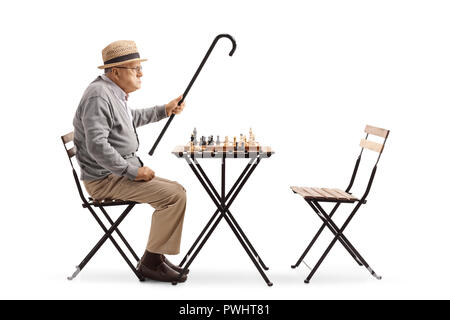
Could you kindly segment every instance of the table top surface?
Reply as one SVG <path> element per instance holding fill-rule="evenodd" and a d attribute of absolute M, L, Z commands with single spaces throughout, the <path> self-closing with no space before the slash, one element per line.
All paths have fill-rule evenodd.
<path fill-rule="evenodd" d="M 258 148 L 258 150 L 238 150 L 230 148 L 227 151 L 222 148 L 218 148 L 217 150 L 213 147 L 207 148 L 210 150 L 196 151 L 192 152 L 187 150 L 186 146 L 180 145 L 175 147 L 171 153 L 180 158 L 217 158 L 219 159 L 225 156 L 225 158 L 257 158 L 255 157 L 263 158 L 267 158 L 275 153 L 270 146 L 262 146 Z"/>

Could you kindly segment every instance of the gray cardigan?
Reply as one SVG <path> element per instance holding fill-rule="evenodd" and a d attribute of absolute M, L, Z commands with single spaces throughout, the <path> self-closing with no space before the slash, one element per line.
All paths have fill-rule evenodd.
<path fill-rule="evenodd" d="M 107 80 L 104 75 L 96 78 L 86 89 L 80 102 L 73 120 L 74 132 L 74 143 L 77 149 L 76 157 L 81 169 L 81 180 L 91 181 L 101 179 L 112 173 L 121 176 L 125 176 L 132 180 L 136 179 L 138 168 L 143 165 L 140 160 L 134 153 L 138 150 L 139 142 L 135 128 L 149 123 L 158 121 L 166 117 L 165 105 L 142 109 L 131 110 L 133 127 L 130 121 L 125 107 L 119 99 L 117 93 L 120 88 L 113 82 Z"/>

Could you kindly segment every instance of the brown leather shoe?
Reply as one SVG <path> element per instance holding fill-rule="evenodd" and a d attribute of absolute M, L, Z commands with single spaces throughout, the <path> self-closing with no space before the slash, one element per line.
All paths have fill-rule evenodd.
<path fill-rule="evenodd" d="M 161 254 L 161 258 L 163 262 L 164 262 L 171 268 L 176 271 L 180 273 L 182 272 L 183 268 L 176 265 L 175 265 L 168 260 L 165 256 Z M 184 273 L 184 275 L 187 275 L 189 273 L 189 269 L 187 269 Z"/>
<path fill-rule="evenodd" d="M 161 262 L 155 269 L 150 268 L 146 266 L 142 263 L 139 263 L 138 270 L 143 277 L 147 279 L 151 279 L 156 281 L 169 282 L 185 282 L 187 278 L 186 274 L 179 278 L 180 273 L 177 272 L 170 268 L 165 262 Z"/>

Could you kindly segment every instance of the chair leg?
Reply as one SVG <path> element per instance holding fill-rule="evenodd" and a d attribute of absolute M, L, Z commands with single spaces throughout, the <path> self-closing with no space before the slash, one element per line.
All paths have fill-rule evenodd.
<path fill-rule="evenodd" d="M 292 267 L 293 269 L 299 266 L 301 262 L 303 262 L 304 259 L 324 229 L 326 225 L 326 223 L 323 223 L 314 237 L 303 253 L 298 260 L 295 265 L 291 265 L 291 269 Z M 340 203 L 337 203 L 332 210 L 330 214 L 330 217 L 332 217 L 340 205 Z M 313 209 L 315 210 L 314 206 Z"/>
<path fill-rule="evenodd" d="M 68 276 L 67 278 L 68 280 L 72 280 L 79 274 L 81 270 L 79 266 L 76 266 L 76 269 L 72 275 L 73 276 Z"/>
<path fill-rule="evenodd" d="M 314 237 L 303 253 L 298 260 L 295 265 L 291 265 L 291 268 L 294 269 L 300 265 L 300 263 L 302 263 L 307 254 L 310 250 L 318 238 L 325 227 L 325 224 L 323 224 Z"/>
<path fill-rule="evenodd" d="M 128 242 L 122 234 L 118 228 L 116 228 L 116 232 L 117 234 L 123 242 L 135 259 L 137 261 L 141 260 L 140 259 L 132 248 Z M 106 211 L 103 207 L 104 206 L 99 206 L 101 210 L 110 224 L 113 225 L 114 222 L 113 221 L 110 217 Z"/>
<path fill-rule="evenodd" d="M 323 222 L 321 227 L 316 234 L 295 265 L 291 265 L 291 268 L 295 268 L 298 267 L 312 247 L 320 235 L 327 224 L 327 221 L 319 211 L 319 209 L 314 206 L 311 202 L 307 200 L 307 202 L 313 209 L 319 217 Z M 344 247 L 349 253 L 357 263 L 359 266 L 363 265 L 358 258 L 354 252 L 354 248 L 350 247 L 347 239 L 344 237 L 338 239 Z M 330 221 L 340 204 L 340 203 L 337 203 L 330 213 Z M 336 235 L 338 228 L 336 227 L 331 228 L 328 224 L 328 226 L 333 235 Z M 320 211 L 323 212 L 323 209 Z"/>
<path fill-rule="evenodd" d="M 312 201 L 307 201 L 308 203 L 313 209 L 319 217 L 335 236 L 338 234 L 339 228 L 331 219 L 331 214 L 328 218 L 328 216 L 324 210 L 319 204 L 317 201 L 311 202 Z M 349 245 L 349 242 L 346 237 L 342 234 L 338 239 L 339 241 L 349 253 L 357 263 L 360 267 L 361 266 L 363 265 L 355 252 L 354 248 Z"/>
<path fill-rule="evenodd" d="M 343 230 L 347 225 L 350 221 L 351 217 L 356 213 L 357 208 L 355 208 L 348 220 L 348 222 L 346 221 L 341 229 L 341 231 L 336 233 L 338 237 L 343 239 L 351 250 L 357 257 L 360 262 L 361 260 L 362 266 L 363 264 L 373 277 L 377 278 L 375 279 L 381 280 L 382 277 L 377 275 L 369 265 L 366 261 L 345 236 L 343 233 Z M 321 212 L 324 216 L 326 220 L 335 230 L 339 230 L 338 226 L 332 221 L 331 216 L 328 216 L 321 206 L 317 203 L 317 207 Z M 357 207 L 359 208 L 359 204 Z"/>
<path fill-rule="evenodd" d="M 331 249 L 334 245 L 337 240 L 338 237 L 336 235 L 321 257 L 312 270 L 308 276 L 304 281 L 305 283 L 309 283 L 314 274 L 317 270 L 325 258 L 328 254 Z"/>
<path fill-rule="evenodd" d="M 113 237 L 112 234 L 127 215 L 131 210 L 135 204 L 130 204 L 108 230 L 103 223 L 99 218 L 91 206 L 87 207 L 105 233 L 102 237 L 97 243 L 94 247 L 77 267 L 73 275 L 66 278 L 69 280 L 73 280 L 79 273 L 87 264 L 94 255 L 106 241 L 109 238 L 118 251 L 140 281 L 145 280 L 136 269 L 123 251 Z"/>
<path fill-rule="evenodd" d="M 311 279 L 319 267 L 334 245 L 339 238 L 343 237 L 343 233 L 345 229 L 363 202 L 359 202 L 352 211 L 351 213 L 340 229 L 338 228 L 317 202 L 314 203 L 321 211 L 328 223 L 327 226 L 334 225 L 337 231 L 337 232 L 332 241 L 320 258 L 304 282 L 309 283 Z M 371 275 L 380 280 L 382 278 L 376 274 L 370 267 L 367 263 L 351 244 L 348 240 L 347 240 L 353 251 L 368 270 L 371 274 Z"/>

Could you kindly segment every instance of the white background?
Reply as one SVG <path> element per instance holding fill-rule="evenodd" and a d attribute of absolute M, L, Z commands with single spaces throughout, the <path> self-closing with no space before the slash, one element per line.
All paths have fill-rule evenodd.
<path fill-rule="evenodd" d="M 373 298 L 378 299 L 449 298 L 449 238 L 450 218 L 446 200 L 449 190 L 447 109 L 450 101 L 450 4 L 446 1 L 129 1 L 19 1 L 2 3 L 0 10 L 0 51 L 2 204 L 0 226 L 0 298 L 251 299 Z M 185 113 L 175 118 L 153 157 L 147 155 L 165 121 L 139 129 L 141 158 L 161 176 L 181 182 L 188 191 L 188 201 L 180 255 L 170 258 L 178 263 L 216 209 L 185 162 L 169 154 L 175 145 L 186 143 L 195 125 L 201 135 L 237 136 L 252 127 L 259 143 L 272 146 L 277 153 L 260 164 L 230 209 L 270 269 L 267 274 L 275 286 L 268 288 L 224 220 L 193 263 L 187 283 L 176 286 L 164 283 L 138 282 L 110 243 L 103 247 L 73 282 L 66 279 L 103 233 L 79 200 L 60 136 L 72 130 L 72 118 L 85 87 L 100 73 L 101 50 L 113 40 L 128 39 L 136 40 L 141 56 L 146 57 L 142 89 L 130 96 L 130 107 L 143 107 L 166 103 L 183 92 L 216 35 L 227 32 L 235 37 L 238 47 L 233 57 L 227 56 L 232 44 L 226 39 L 220 40 L 187 97 Z M 364 268 L 358 267 L 339 243 L 335 246 L 308 286 L 303 283 L 309 271 L 304 265 L 291 269 L 321 223 L 304 200 L 290 192 L 290 185 L 346 188 L 349 180 L 366 123 L 391 130 L 368 201 L 351 222 L 345 233 L 383 280 L 375 280 Z M 148 205 L 138 205 L 120 227 L 139 255 L 145 250 L 152 210 Z M 374 153 L 368 150 L 353 193 L 361 195 L 369 176 Z M 327 230 L 306 260 L 312 267 L 333 236 Z M 219 183 L 220 164 L 214 160 L 203 160 L 204 167 L 215 183 Z M 230 161 L 228 181 L 235 180 L 246 161 Z M 341 223 L 352 207 L 348 205 L 335 215 Z"/>

